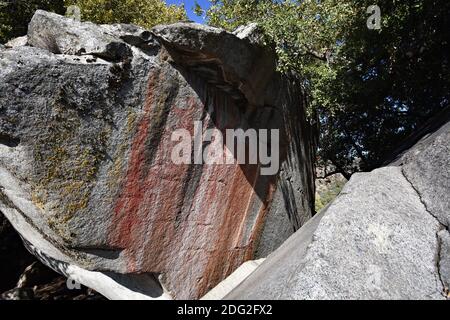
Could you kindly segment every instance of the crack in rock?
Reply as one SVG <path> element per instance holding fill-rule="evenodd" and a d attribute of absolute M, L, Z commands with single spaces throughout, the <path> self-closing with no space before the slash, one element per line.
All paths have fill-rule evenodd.
<path fill-rule="evenodd" d="M 450 234 L 448 228 L 443 228 L 445 229 L 440 230 L 437 235 L 438 239 L 438 274 L 441 281 L 443 285 L 443 294 L 446 299 L 450 299 Z"/>
<path fill-rule="evenodd" d="M 436 260 L 436 266 L 437 280 L 440 284 L 442 290 L 438 290 L 445 298 L 449 299 L 449 289 L 446 285 L 441 274 L 440 266 L 441 262 L 441 256 L 442 242 L 441 238 L 439 234 L 443 229 L 448 231 L 448 227 L 440 221 L 438 217 L 431 212 L 428 208 L 419 191 L 414 185 L 408 178 L 402 166 L 401 172 L 405 179 L 411 186 L 416 193 L 420 201 L 424 207 L 426 212 L 430 214 L 434 218 L 435 218 L 440 225 L 441 228 L 436 232 L 437 245 Z"/>

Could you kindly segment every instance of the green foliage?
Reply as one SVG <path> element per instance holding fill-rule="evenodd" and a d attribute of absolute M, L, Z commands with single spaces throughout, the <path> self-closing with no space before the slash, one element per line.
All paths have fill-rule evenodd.
<path fill-rule="evenodd" d="M 205 13 L 205 11 L 197 1 L 195 1 L 194 8 L 193 7 L 193 12 L 198 16 L 203 16 Z"/>
<path fill-rule="evenodd" d="M 64 15 L 65 9 L 63 0 L 0 0 L 0 43 L 4 43 L 15 37 L 21 36 L 26 34 L 28 24 L 36 10 L 41 9 L 54 12 Z"/>
<path fill-rule="evenodd" d="M 81 8 L 82 19 L 104 24 L 111 23 L 129 23 L 141 26 L 145 28 L 150 28 L 158 24 L 171 23 L 186 19 L 186 14 L 184 6 L 166 5 L 163 0 L 65 0 L 66 5 L 76 5 Z"/>
<path fill-rule="evenodd" d="M 331 181 L 327 186 L 322 188 L 316 192 L 315 201 L 315 211 L 318 212 L 334 200 L 339 194 L 343 188 L 346 183 L 346 180 L 334 180 L 336 181 Z"/>
<path fill-rule="evenodd" d="M 356 15 L 352 20 L 352 31 L 347 35 L 340 51 L 337 63 L 331 66 L 336 73 L 335 79 L 320 87 L 321 95 L 330 97 L 330 101 L 341 107 L 333 114 L 328 114 L 326 108 L 319 105 L 317 107 L 322 115 L 322 157 L 328 159 L 348 172 L 355 171 L 354 164 L 346 159 L 360 159 L 359 167 L 364 170 L 369 170 L 382 164 L 385 158 L 389 157 L 403 139 L 409 135 L 428 118 L 448 106 L 450 95 L 450 74 L 449 69 L 450 47 L 450 24 L 448 18 L 450 14 L 450 2 L 442 0 L 417 0 L 408 2 L 392 1 L 378 1 L 382 11 L 382 29 L 378 31 L 368 30 L 365 24 L 368 15 Z M 370 1 L 362 2 L 368 5 Z"/>
<path fill-rule="evenodd" d="M 425 0 L 403 1 L 380 0 L 375 3 L 381 7 L 382 30 L 369 30 L 366 24 L 369 15 L 365 11 L 374 1 L 362 0 L 305 0 L 301 1 L 287 0 L 212 0 L 212 6 L 208 12 L 210 24 L 231 30 L 242 24 L 256 22 L 265 30 L 267 41 L 275 45 L 281 71 L 292 70 L 303 76 L 310 93 L 310 114 L 318 114 L 321 123 L 320 156 L 324 162 L 330 161 L 347 177 L 356 170 L 369 170 L 381 164 L 385 158 L 393 152 L 401 140 L 406 137 L 426 119 L 448 105 L 450 97 L 449 47 L 450 43 L 450 2 L 446 0 Z"/>
<path fill-rule="evenodd" d="M 213 25 L 222 27 L 231 30 L 242 24 L 256 22 L 262 26 L 270 41 L 274 41 L 279 58 L 279 65 L 282 70 L 292 69 L 304 72 L 308 72 L 317 59 L 324 60 L 327 52 L 332 51 L 338 51 L 336 41 L 344 36 L 348 30 L 350 17 L 355 14 L 356 9 L 344 1 L 334 0 L 322 1 L 306 0 L 299 3 L 292 1 L 246 0 L 225 0 L 223 1 L 212 1 L 213 4 L 208 12 L 209 21 Z"/>
<path fill-rule="evenodd" d="M 36 10 L 40 9 L 64 15 L 69 5 L 76 5 L 80 7 L 83 20 L 87 20 L 99 23 L 132 23 L 147 28 L 163 23 L 170 23 L 186 19 L 186 13 L 183 6 L 168 5 L 162 0 L 0 0 L 0 43 L 4 43 L 13 38 L 27 34 L 28 24 Z"/>

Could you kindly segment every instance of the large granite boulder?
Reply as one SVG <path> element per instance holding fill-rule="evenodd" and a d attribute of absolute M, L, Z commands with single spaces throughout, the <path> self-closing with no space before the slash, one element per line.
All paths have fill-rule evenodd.
<path fill-rule="evenodd" d="M 131 25 L 98 26 L 38 10 L 30 23 L 27 40 L 20 45 L 0 47 L 0 209 L 24 238 L 27 248 L 53 269 L 90 287 L 110 298 L 199 298 L 247 260 L 267 256 L 312 216 L 314 192 L 314 148 L 311 128 L 305 119 L 304 98 L 298 78 L 283 76 L 276 72 L 274 52 L 258 43 L 258 27 L 242 28 L 235 34 L 191 23 L 179 23 L 147 30 Z M 274 174 L 262 175 L 266 163 L 221 165 L 217 164 L 174 164 L 170 155 L 177 143 L 171 134 L 180 129 L 193 134 L 195 121 L 201 121 L 200 134 L 214 128 L 223 133 L 227 129 L 279 129 L 279 170 Z"/>
<path fill-rule="evenodd" d="M 449 299 L 450 277 L 450 129 L 450 113 L 447 109 L 432 121 L 445 123 L 433 132 L 429 132 L 417 143 L 388 166 L 366 173 L 354 174 L 337 198 L 291 237 L 225 298 L 227 299 Z"/>

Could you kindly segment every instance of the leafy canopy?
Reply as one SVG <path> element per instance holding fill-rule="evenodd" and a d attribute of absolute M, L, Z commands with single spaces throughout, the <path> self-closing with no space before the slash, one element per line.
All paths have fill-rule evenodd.
<path fill-rule="evenodd" d="M 41 9 L 58 13 L 64 15 L 65 9 L 63 0 L 0 0 L 0 43 L 4 43 L 13 38 L 25 35 L 27 31 L 28 24 L 36 10 Z"/>
<path fill-rule="evenodd" d="M 171 23 L 186 19 L 186 13 L 184 6 L 168 5 L 162 0 L 65 0 L 65 5 L 76 5 L 81 9 L 82 19 L 104 24 L 113 23 L 131 23 L 146 28 L 150 28 L 158 24 Z"/>
<path fill-rule="evenodd" d="M 273 43 L 278 55 L 279 70 L 283 71 L 292 70 L 304 77 L 304 83 L 310 89 L 310 115 L 317 114 L 321 127 L 319 155 L 322 161 L 332 162 L 347 178 L 353 171 L 373 169 L 381 164 L 396 148 L 401 140 L 408 136 L 426 119 L 440 110 L 448 106 L 450 89 L 449 57 L 450 4 L 449 0 L 414 0 L 410 1 L 382 0 L 376 1 L 381 10 L 381 30 L 371 30 L 366 26 L 369 15 L 366 10 L 374 1 L 362 0 L 304 0 L 300 1 L 286 0 L 211 0 L 212 5 L 207 13 L 210 24 L 231 30 L 242 24 L 257 22 L 265 31 L 268 43 Z"/>
<path fill-rule="evenodd" d="M 165 23 L 170 23 L 186 19 L 186 13 L 183 6 L 167 5 L 163 0 L 0 0 L 0 43 L 6 42 L 12 38 L 24 35 L 27 33 L 28 24 L 37 8 L 64 15 L 68 6 L 73 5 L 79 6 L 81 10 L 82 19 L 98 23 L 132 23 L 147 28 L 153 27 L 155 25 Z"/>

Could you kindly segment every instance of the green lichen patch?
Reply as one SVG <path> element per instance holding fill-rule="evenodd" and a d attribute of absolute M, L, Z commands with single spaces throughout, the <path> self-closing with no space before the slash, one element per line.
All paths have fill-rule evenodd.
<path fill-rule="evenodd" d="M 124 129 L 122 134 L 122 138 L 116 147 L 114 152 L 112 156 L 112 164 L 109 168 L 108 173 L 108 186 L 109 190 L 113 193 L 118 190 L 120 183 L 122 175 L 123 176 L 125 168 L 127 161 L 127 155 L 130 148 L 130 137 L 133 137 L 136 129 L 137 118 L 138 116 L 136 111 L 131 107 L 129 107 L 125 121 L 126 121 L 126 125 Z"/>
<path fill-rule="evenodd" d="M 111 129 L 106 123 L 97 121 L 98 125 L 92 125 L 93 119 L 80 117 L 79 111 L 65 106 L 58 100 L 51 107 L 51 114 L 48 119 L 37 120 L 42 130 L 33 143 L 33 149 L 35 164 L 35 180 L 33 186 L 32 200 L 36 206 L 51 214 L 48 221 L 51 228 L 61 236 L 64 240 L 69 241 L 72 236 L 65 227 L 70 219 L 76 214 L 83 214 L 88 206 L 90 196 L 100 164 L 104 160 L 106 152 L 106 144 L 109 138 Z"/>

